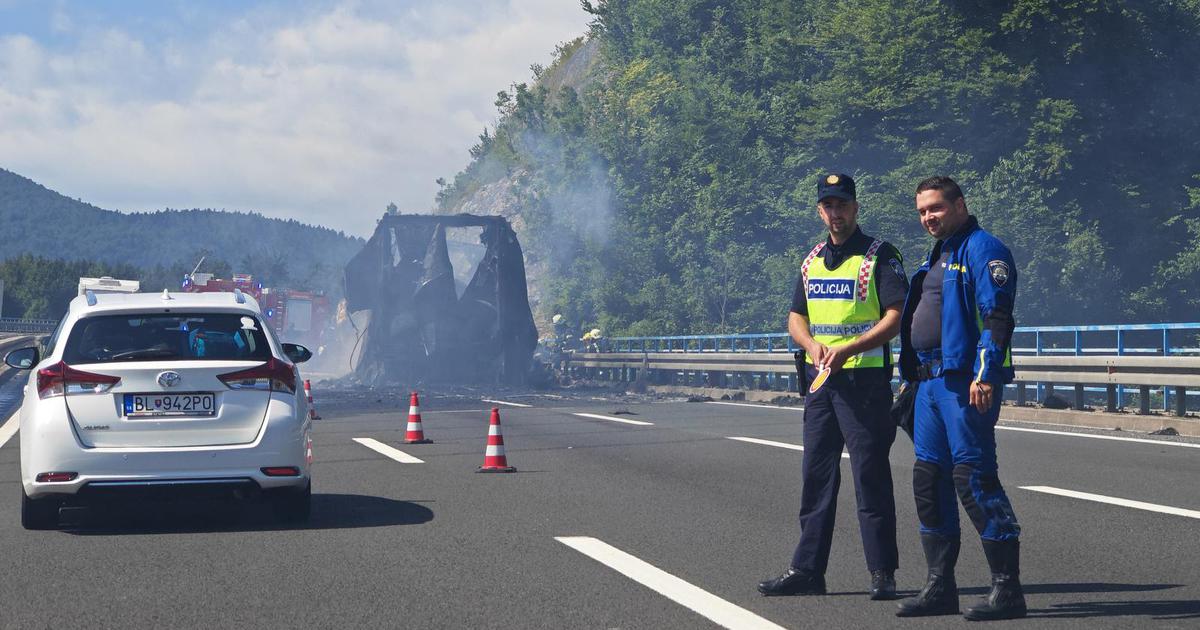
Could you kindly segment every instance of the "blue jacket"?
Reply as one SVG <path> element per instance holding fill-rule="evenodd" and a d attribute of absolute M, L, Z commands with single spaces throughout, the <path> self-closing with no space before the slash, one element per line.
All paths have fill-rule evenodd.
<path fill-rule="evenodd" d="M 901 377 L 907 381 L 914 381 L 919 362 L 911 342 L 912 317 L 922 293 L 923 281 L 931 266 L 939 260 L 945 248 L 949 253 L 943 284 L 943 299 L 941 321 L 942 342 L 941 357 L 943 371 L 969 372 L 975 379 L 1002 385 L 1013 381 L 1010 343 L 1014 324 L 1013 314 L 1017 280 L 1016 268 L 1010 250 L 994 236 L 980 228 L 975 217 L 970 216 L 966 225 L 950 238 L 936 243 L 925 261 L 913 275 L 901 320 L 901 351 L 899 363 Z"/>

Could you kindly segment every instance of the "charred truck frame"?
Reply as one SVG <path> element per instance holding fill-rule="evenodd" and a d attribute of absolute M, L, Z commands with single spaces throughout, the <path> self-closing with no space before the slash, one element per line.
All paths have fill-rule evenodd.
<path fill-rule="evenodd" d="M 362 382 L 370 384 L 432 382 L 495 383 L 523 384 L 528 376 L 538 336 L 529 305 L 522 249 L 510 224 L 502 217 L 459 214 L 442 216 L 386 214 L 365 246 L 346 266 L 345 293 L 349 313 L 370 309 L 372 317 L 360 341 L 360 353 L 355 370 Z M 448 246 L 447 229 L 478 228 L 478 244 Z M 458 281 L 451 255 L 459 260 Z M 474 274 L 464 273 L 477 258 Z"/>

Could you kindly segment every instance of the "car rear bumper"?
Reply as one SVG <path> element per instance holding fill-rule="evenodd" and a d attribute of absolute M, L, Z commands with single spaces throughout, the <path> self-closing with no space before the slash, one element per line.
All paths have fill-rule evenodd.
<path fill-rule="evenodd" d="M 306 418 L 297 418 L 292 406 L 273 401 L 260 434 L 249 444 L 204 447 L 150 448 L 88 448 L 83 446 L 64 423 L 51 423 L 37 427 L 22 426 L 21 458 L 22 482 L 26 495 L 32 498 L 61 495 L 149 492 L 153 494 L 187 493 L 215 489 L 223 491 L 242 484 L 263 490 L 304 487 L 311 479 L 309 451 L 311 422 Z M 65 482 L 37 482 L 37 474 L 45 472 L 75 472 L 77 477 Z M 299 474 L 292 476 L 270 476 L 262 471 L 267 467 L 295 467 Z"/>

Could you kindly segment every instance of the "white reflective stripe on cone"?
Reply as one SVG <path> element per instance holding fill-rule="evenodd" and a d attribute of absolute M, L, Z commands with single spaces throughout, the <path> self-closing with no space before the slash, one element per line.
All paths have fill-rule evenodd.
<path fill-rule="evenodd" d="M 422 429 L 421 424 L 416 422 L 409 422 L 407 425 L 407 431 L 418 431 Z"/>
<path fill-rule="evenodd" d="M 420 411 L 418 406 L 410 406 L 409 413 L 409 415 L 419 415 Z"/>
<path fill-rule="evenodd" d="M 501 456 L 505 455 L 504 449 L 504 445 L 487 445 L 485 452 L 485 456 Z"/>
<path fill-rule="evenodd" d="M 489 431 L 488 435 L 490 436 L 501 435 L 501 429 L 500 425 L 489 425 Z"/>

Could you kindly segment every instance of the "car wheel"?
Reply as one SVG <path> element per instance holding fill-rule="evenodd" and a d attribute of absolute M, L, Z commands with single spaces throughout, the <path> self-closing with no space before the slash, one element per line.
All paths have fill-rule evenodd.
<path fill-rule="evenodd" d="M 60 503 L 58 499 L 52 497 L 37 499 L 29 498 L 22 487 L 21 520 L 23 528 L 30 530 L 44 530 L 57 528 Z"/>
<path fill-rule="evenodd" d="M 311 480 L 303 489 L 282 489 L 274 491 L 269 498 L 274 515 L 282 522 L 296 524 L 305 523 L 309 520 L 311 512 Z"/>

